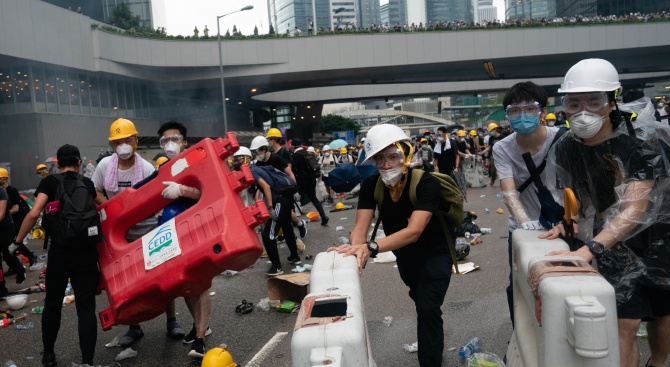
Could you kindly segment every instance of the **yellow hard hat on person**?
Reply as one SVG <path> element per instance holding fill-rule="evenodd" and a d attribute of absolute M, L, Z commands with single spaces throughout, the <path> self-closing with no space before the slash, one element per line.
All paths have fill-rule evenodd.
<path fill-rule="evenodd" d="M 347 153 L 347 149 L 346 147 L 342 147 L 340 150 L 341 155 L 342 154 L 346 154 Z"/>
<path fill-rule="evenodd" d="M 472 136 L 477 136 L 477 132 L 474 130 L 470 130 L 469 134 Z"/>
<path fill-rule="evenodd" d="M 556 114 L 550 113 L 546 115 L 545 120 L 555 120 L 557 119 L 555 115 Z"/>
<path fill-rule="evenodd" d="M 130 120 L 119 118 L 112 123 L 110 127 L 110 131 L 109 138 L 110 141 L 122 139 L 132 136 L 139 135 L 134 124 Z"/>
<path fill-rule="evenodd" d="M 493 123 L 488 124 L 487 130 L 490 132 L 499 127 L 496 123 L 492 122 Z"/>
<path fill-rule="evenodd" d="M 9 176 L 8 172 L 5 168 L 1 168 L 0 166 L 0 178 L 9 178 Z"/>
<path fill-rule="evenodd" d="M 345 205 L 343 203 L 339 202 L 338 202 L 335 207 L 335 209 L 340 210 L 345 208 Z"/>
<path fill-rule="evenodd" d="M 39 173 L 40 170 L 45 169 L 43 170 L 48 170 L 48 167 L 44 164 L 38 164 L 36 167 L 36 174 Z"/>
<path fill-rule="evenodd" d="M 420 141 L 420 143 L 422 143 L 426 142 L 427 144 L 428 140 L 424 138 L 421 138 Z"/>
<path fill-rule="evenodd" d="M 466 134 L 465 130 L 458 130 L 457 132 L 457 136 L 460 137 L 465 137 L 466 135 Z"/>
<path fill-rule="evenodd" d="M 282 134 L 280 130 L 276 128 L 272 128 L 268 130 L 266 137 L 267 139 L 272 138 L 279 138 L 279 139 L 283 138 Z"/>
<path fill-rule="evenodd" d="M 205 354 L 202 360 L 201 365 L 203 367 L 237 367 L 237 364 L 233 360 L 232 356 L 227 350 L 223 348 L 218 347 L 210 350 Z"/>
<path fill-rule="evenodd" d="M 163 156 L 161 156 L 156 160 L 155 167 L 157 169 L 163 164 L 168 161 L 168 158 Z"/>

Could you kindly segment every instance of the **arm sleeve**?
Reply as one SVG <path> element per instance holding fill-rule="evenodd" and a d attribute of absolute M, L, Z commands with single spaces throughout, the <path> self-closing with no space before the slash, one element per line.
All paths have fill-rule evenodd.
<path fill-rule="evenodd" d="M 40 181 L 36 190 L 34 194 L 36 198 L 38 194 L 41 193 L 45 194 L 47 197 L 51 197 L 49 187 L 51 185 L 55 185 L 55 183 L 52 184 L 52 180 L 56 180 L 55 179 L 54 177 L 50 175 Z M 95 192 L 95 187 L 93 187 L 93 188 Z"/>
<path fill-rule="evenodd" d="M 439 210 L 441 187 L 439 180 L 428 173 L 425 172 L 417 186 L 416 196 L 417 194 L 417 201 L 414 210 L 429 211 L 427 212 L 435 213 Z"/>
<path fill-rule="evenodd" d="M 495 144 L 492 149 L 495 163 L 495 167 L 497 171 L 498 178 L 501 179 L 509 178 L 513 177 L 512 167 L 508 159 L 508 155 L 503 153 L 503 144 Z M 520 156 L 519 159 L 523 159 Z"/>
<path fill-rule="evenodd" d="M 377 181 L 380 175 L 376 174 L 369 177 L 363 181 L 360 192 L 358 205 L 358 209 L 370 209 L 374 210 L 377 205 L 374 198 L 374 194 Z"/>

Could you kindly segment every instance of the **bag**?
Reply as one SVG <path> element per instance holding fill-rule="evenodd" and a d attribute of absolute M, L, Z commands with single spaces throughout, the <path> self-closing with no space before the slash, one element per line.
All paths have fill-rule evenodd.
<path fill-rule="evenodd" d="M 58 179 L 59 185 L 56 191 L 56 200 L 48 203 L 44 209 L 47 222 L 47 231 L 61 245 L 68 248 L 80 247 L 97 243 L 101 231 L 99 214 L 96 209 L 93 196 L 84 182 L 84 176 L 77 174 L 76 179 L 69 178 L 62 174 L 52 175 Z"/>
<path fill-rule="evenodd" d="M 304 157 L 306 164 L 303 165 L 301 175 L 310 178 L 318 179 L 321 175 L 321 167 L 317 160 L 315 156 L 306 152 L 302 150 L 295 153 L 294 154 Z"/>
<path fill-rule="evenodd" d="M 280 171 L 271 166 L 259 166 L 255 165 L 251 169 L 257 169 L 262 170 L 263 173 L 261 174 L 264 180 L 266 180 L 272 191 L 273 191 L 278 195 L 284 196 L 287 195 L 292 195 L 296 194 L 298 190 L 296 182 L 290 177 L 283 172 Z"/>
<path fill-rule="evenodd" d="M 473 212 L 464 212 L 464 218 L 463 222 L 455 231 L 455 237 L 461 237 L 465 236 L 465 233 L 468 232 L 471 234 L 480 233 L 481 235 L 481 230 L 474 221 L 477 219 L 477 215 L 473 214 Z"/>
<path fill-rule="evenodd" d="M 441 188 L 439 210 L 435 214 L 439 220 L 446 237 L 450 253 L 457 273 L 459 272 L 457 263 L 458 259 L 453 238 L 455 229 L 463 223 L 463 197 L 459 188 L 451 177 L 448 175 L 437 172 L 428 173 L 440 181 Z M 416 193 L 418 184 L 425 172 L 419 169 L 412 169 L 409 191 L 410 201 L 415 207 L 417 201 L 417 197 Z M 380 211 L 384 195 L 384 183 L 379 176 L 375 189 L 374 198 Z M 380 215 L 374 228 L 371 241 L 373 241 L 381 220 L 381 215 Z"/>

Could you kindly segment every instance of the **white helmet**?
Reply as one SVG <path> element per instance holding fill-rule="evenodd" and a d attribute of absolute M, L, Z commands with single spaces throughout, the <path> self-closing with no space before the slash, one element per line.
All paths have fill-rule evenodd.
<path fill-rule="evenodd" d="M 250 149 L 242 146 L 240 146 L 238 150 L 233 156 L 236 157 L 241 156 L 245 156 L 252 157 L 252 153 L 251 153 Z"/>
<path fill-rule="evenodd" d="M 367 134 L 364 146 L 366 157 L 365 161 L 367 161 L 374 155 L 390 145 L 401 141 L 408 142 L 411 140 L 402 129 L 395 125 L 389 124 L 380 124 L 372 127 Z"/>
<path fill-rule="evenodd" d="M 322 150 L 325 152 L 326 151 L 332 150 L 331 149 L 329 145 L 324 145 Z"/>
<path fill-rule="evenodd" d="M 315 148 L 313 146 L 310 146 L 307 148 L 307 152 L 311 153 L 315 153 Z"/>
<path fill-rule="evenodd" d="M 601 59 L 584 59 L 571 67 L 566 74 L 563 83 L 557 92 L 562 93 L 606 92 L 618 90 L 619 95 L 622 89 L 618 73 L 613 65 L 608 61 Z"/>
<path fill-rule="evenodd" d="M 256 150 L 261 147 L 265 146 L 269 146 L 269 143 L 267 139 L 263 136 L 256 136 L 252 141 L 250 146 L 250 150 Z"/>

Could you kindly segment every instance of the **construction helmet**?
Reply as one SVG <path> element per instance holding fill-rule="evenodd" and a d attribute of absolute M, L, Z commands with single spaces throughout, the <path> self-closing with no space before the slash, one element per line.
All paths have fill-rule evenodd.
<path fill-rule="evenodd" d="M 324 153 L 326 151 L 330 151 L 331 149 L 329 145 L 324 145 L 323 148 Z"/>
<path fill-rule="evenodd" d="M 206 353 L 202 360 L 201 367 L 237 367 L 237 364 L 233 360 L 232 356 L 227 350 L 223 348 L 218 347 L 210 350 Z"/>
<path fill-rule="evenodd" d="M 258 136 L 253 139 L 249 148 L 251 151 L 256 150 L 263 146 L 267 147 L 269 146 L 269 142 L 268 141 L 265 137 L 261 136 Z"/>
<path fill-rule="evenodd" d="M 458 130 L 457 135 L 459 137 L 465 137 L 466 135 L 466 134 L 465 130 Z"/>
<path fill-rule="evenodd" d="M 155 167 L 157 169 L 163 164 L 168 161 L 168 158 L 164 156 L 162 156 L 157 159 L 156 158 Z"/>
<path fill-rule="evenodd" d="M 110 127 L 110 131 L 109 138 L 110 141 L 117 140 L 133 136 L 138 134 L 134 124 L 130 120 L 119 118 L 112 123 Z"/>
<path fill-rule="evenodd" d="M 492 122 L 489 124 L 488 125 L 487 130 L 490 132 L 498 128 L 499 127 L 496 123 Z"/>
<path fill-rule="evenodd" d="M 9 176 L 8 172 L 5 168 L 1 168 L 0 166 L 0 178 L 9 178 Z"/>
<path fill-rule="evenodd" d="M 409 145 L 410 139 L 400 127 L 390 124 L 380 124 L 372 127 L 367 134 L 367 139 L 364 145 L 366 157 L 364 161 L 368 161 L 372 156 L 381 151 L 390 145 L 399 142 L 404 142 Z"/>
<path fill-rule="evenodd" d="M 48 167 L 44 164 L 39 164 L 37 165 L 35 170 L 36 174 L 39 173 L 40 170 L 45 169 L 43 170 L 48 170 Z"/>
<path fill-rule="evenodd" d="M 342 147 L 340 150 L 340 153 L 343 154 L 347 154 L 347 149 L 346 147 Z"/>
<path fill-rule="evenodd" d="M 240 146 L 237 152 L 235 152 L 233 156 L 236 157 L 241 156 L 245 156 L 252 157 L 252 153 L 251 153 L 250 149 L 242 146 Z"/>
<path fill-rule="evenodd" d="M 559 93 L 605 92 L 616 91 L 620 94 L 622 89 L 618 73 L 614 66 L 608 61 L 601 59 L 584 59 L 571 67 L 566 74 L 563 83 L 558 90 Z"/>
<path fill-rule="evenodd" d="M 268 130 L 266 137 L 267 139 L 272 138 L 276 138 L 280 139 L 283 138 L 282 134 L 280 130 L 276 128 L 272 128 Z"/>
<path fill-rule="evenodd" d="M 474 137 L 475 136 L 477 136 L 478 135 L 476 131 L 474 130 L 470 130 L 469 134 Z"/>
<path fill-rule="evenodd" d="M 424 143 L 424 142 L 428 143 L 428 140 L 424 138 L 421 138 L 420 141 L 420 143 Z"/>
<path fill-rule="evenodd" d="M 557 119 L 555 115 L 556 114 L 550 113 L 546 115 L 545 120 L 555 120 Z"/>
<path fill-rule="evenodd" d="M 345 205 L 343 203 L 339 202 L 335 205 L 335 209 L 340 210 L 344 209 L 345 207 Z"/>
<path fill-rule="evenodd" d="M 315 151 L 316 153 L 320 153 L 320 149 L 318 148 L 316 148 Z"/>

